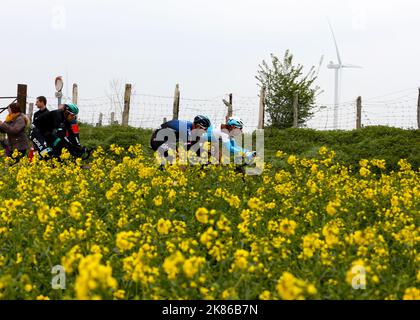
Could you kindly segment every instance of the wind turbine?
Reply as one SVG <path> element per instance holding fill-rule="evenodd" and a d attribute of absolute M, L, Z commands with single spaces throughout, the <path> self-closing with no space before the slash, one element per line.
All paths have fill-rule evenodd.
<path fill-rule="evenodd" d="M 363 68 L 356 65 L 347 64 L 343 64 L 340 53 L 337 43 L 333 28 L 330 21 L 328 20 L 329 25 L 333 38 L 336 50 L 337 57 L 338 63 L 330 62 L 327 68 L 335 70 L 335 82 L 334 105 L 334 129 L 338 129 L 338 111 L 340 102 L 341 86 L 341 79 L 342 69 L 347 68 Z"/>

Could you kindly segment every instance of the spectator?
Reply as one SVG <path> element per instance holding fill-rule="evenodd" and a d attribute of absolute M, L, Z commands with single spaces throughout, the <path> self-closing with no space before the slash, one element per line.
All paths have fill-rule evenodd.
<path fill-rule="evenodd" d="M 17 160 L 17 161 L 24 156 L 25 156 L 28 148 L 28 141 L 25 132 L 25 130 L 28 124 L 28 119 L 21 111 L 21 107 L 16 103 L 12 103 L 8 108 L 9 113 L 5 121 L 0 121 L 0 131 L 6 133 L 8 137 L 8 147 L 6 150 L 6 155 L 10 157 L 13 154 L 14 150 L 18 150 L 19 154 Z"/>
<path fill-rule="evenodd" d="M 35 113 L 33 117 L 33 122 L 40 116 L 45 113 L 49 112 L 49 111 L 46 106 L 47 104 L 47 99 L 43 96 L 38 96 L 36 100 L 36 105 L 39 110 L 36 112 Z"/>

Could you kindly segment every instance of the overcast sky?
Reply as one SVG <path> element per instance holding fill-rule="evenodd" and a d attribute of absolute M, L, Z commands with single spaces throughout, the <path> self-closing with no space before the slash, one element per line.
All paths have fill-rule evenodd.
<path fill-rule="evenodd" d="M 2 0 L 0 14 L 0 96 L 14 94 L 18 83 L 28 83 L 30 96 L 54 94 L 54 78 L 58 75 L 68 76 L 66 83 L 78 82 L 81 97 L 104 96 L 111 79 L 123 79 L 134 84 L 138 93 L 165 95 L 172 95 L 175 83 L 179 83 L 184 97 L 199 98 L 213 97 L 230 92 L 244 96 L 256 96 L 258 92 L 255 76 L 259 63 L 273 53 L 280 56 L 289 48 L 295 56 L 296 60 L 307 67 L 318 64 L 322 54 L 326 57 L 317 83 L 326 91 L 319 99 L 320 103 L 333 103 L 334 73 L 325 67 L 330 60 L 336 61 L 335 50 L 327 20 L 327 15 L 333 24 L 343 59 L 347 63 L 362 65 L 365 69 L 345 70 L 343 77 L 342 101 L 354 100 L 358 95 L 373 97 L 399 90 L 420 87 L 420 47 L 419 34 L 420 2 L 413 0 L 356 0 L 350 1 L 310 0 L 157 0 L 150 1 L 106 0 L 74 0 L 68 1 L 36 0 Z"/>

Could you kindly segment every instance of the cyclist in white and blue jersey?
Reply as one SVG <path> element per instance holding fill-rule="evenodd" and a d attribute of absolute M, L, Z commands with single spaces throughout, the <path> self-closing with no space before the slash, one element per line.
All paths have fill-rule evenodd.
<path fill-rule="evenodd" d="M 237 136 L 242 134 L 243 127 L 244 125 L 241 119 L 232 117 L 228 119 L 226 124 L 219 125 L 221 127 L 216 127 L 210 126 L 207 131 L 207 135 L 208 141 L 212 143 L 215 151 L 213 155 L 217 161 L 221 162 L 221 154 L 219 151 L 219 141 L 221 141 L 224 149 L 229 151 L 229 153 L 235 156 L 244 156 L 248 161 L 256 157 L 256 152 L 250 151 L 239 146 L 236 142 L 234 138 Z"/>

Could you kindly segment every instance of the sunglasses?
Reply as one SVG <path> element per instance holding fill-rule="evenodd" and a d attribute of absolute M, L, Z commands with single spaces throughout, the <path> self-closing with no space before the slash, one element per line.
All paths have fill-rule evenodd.
<path fill-rule="evenodd" d="M 76 117 L 78 116 L 73 113 L 67 110 L 66 109 L 67 115 L 67 116 L 71 116 L 75 118 L 78 118 Z"/>

